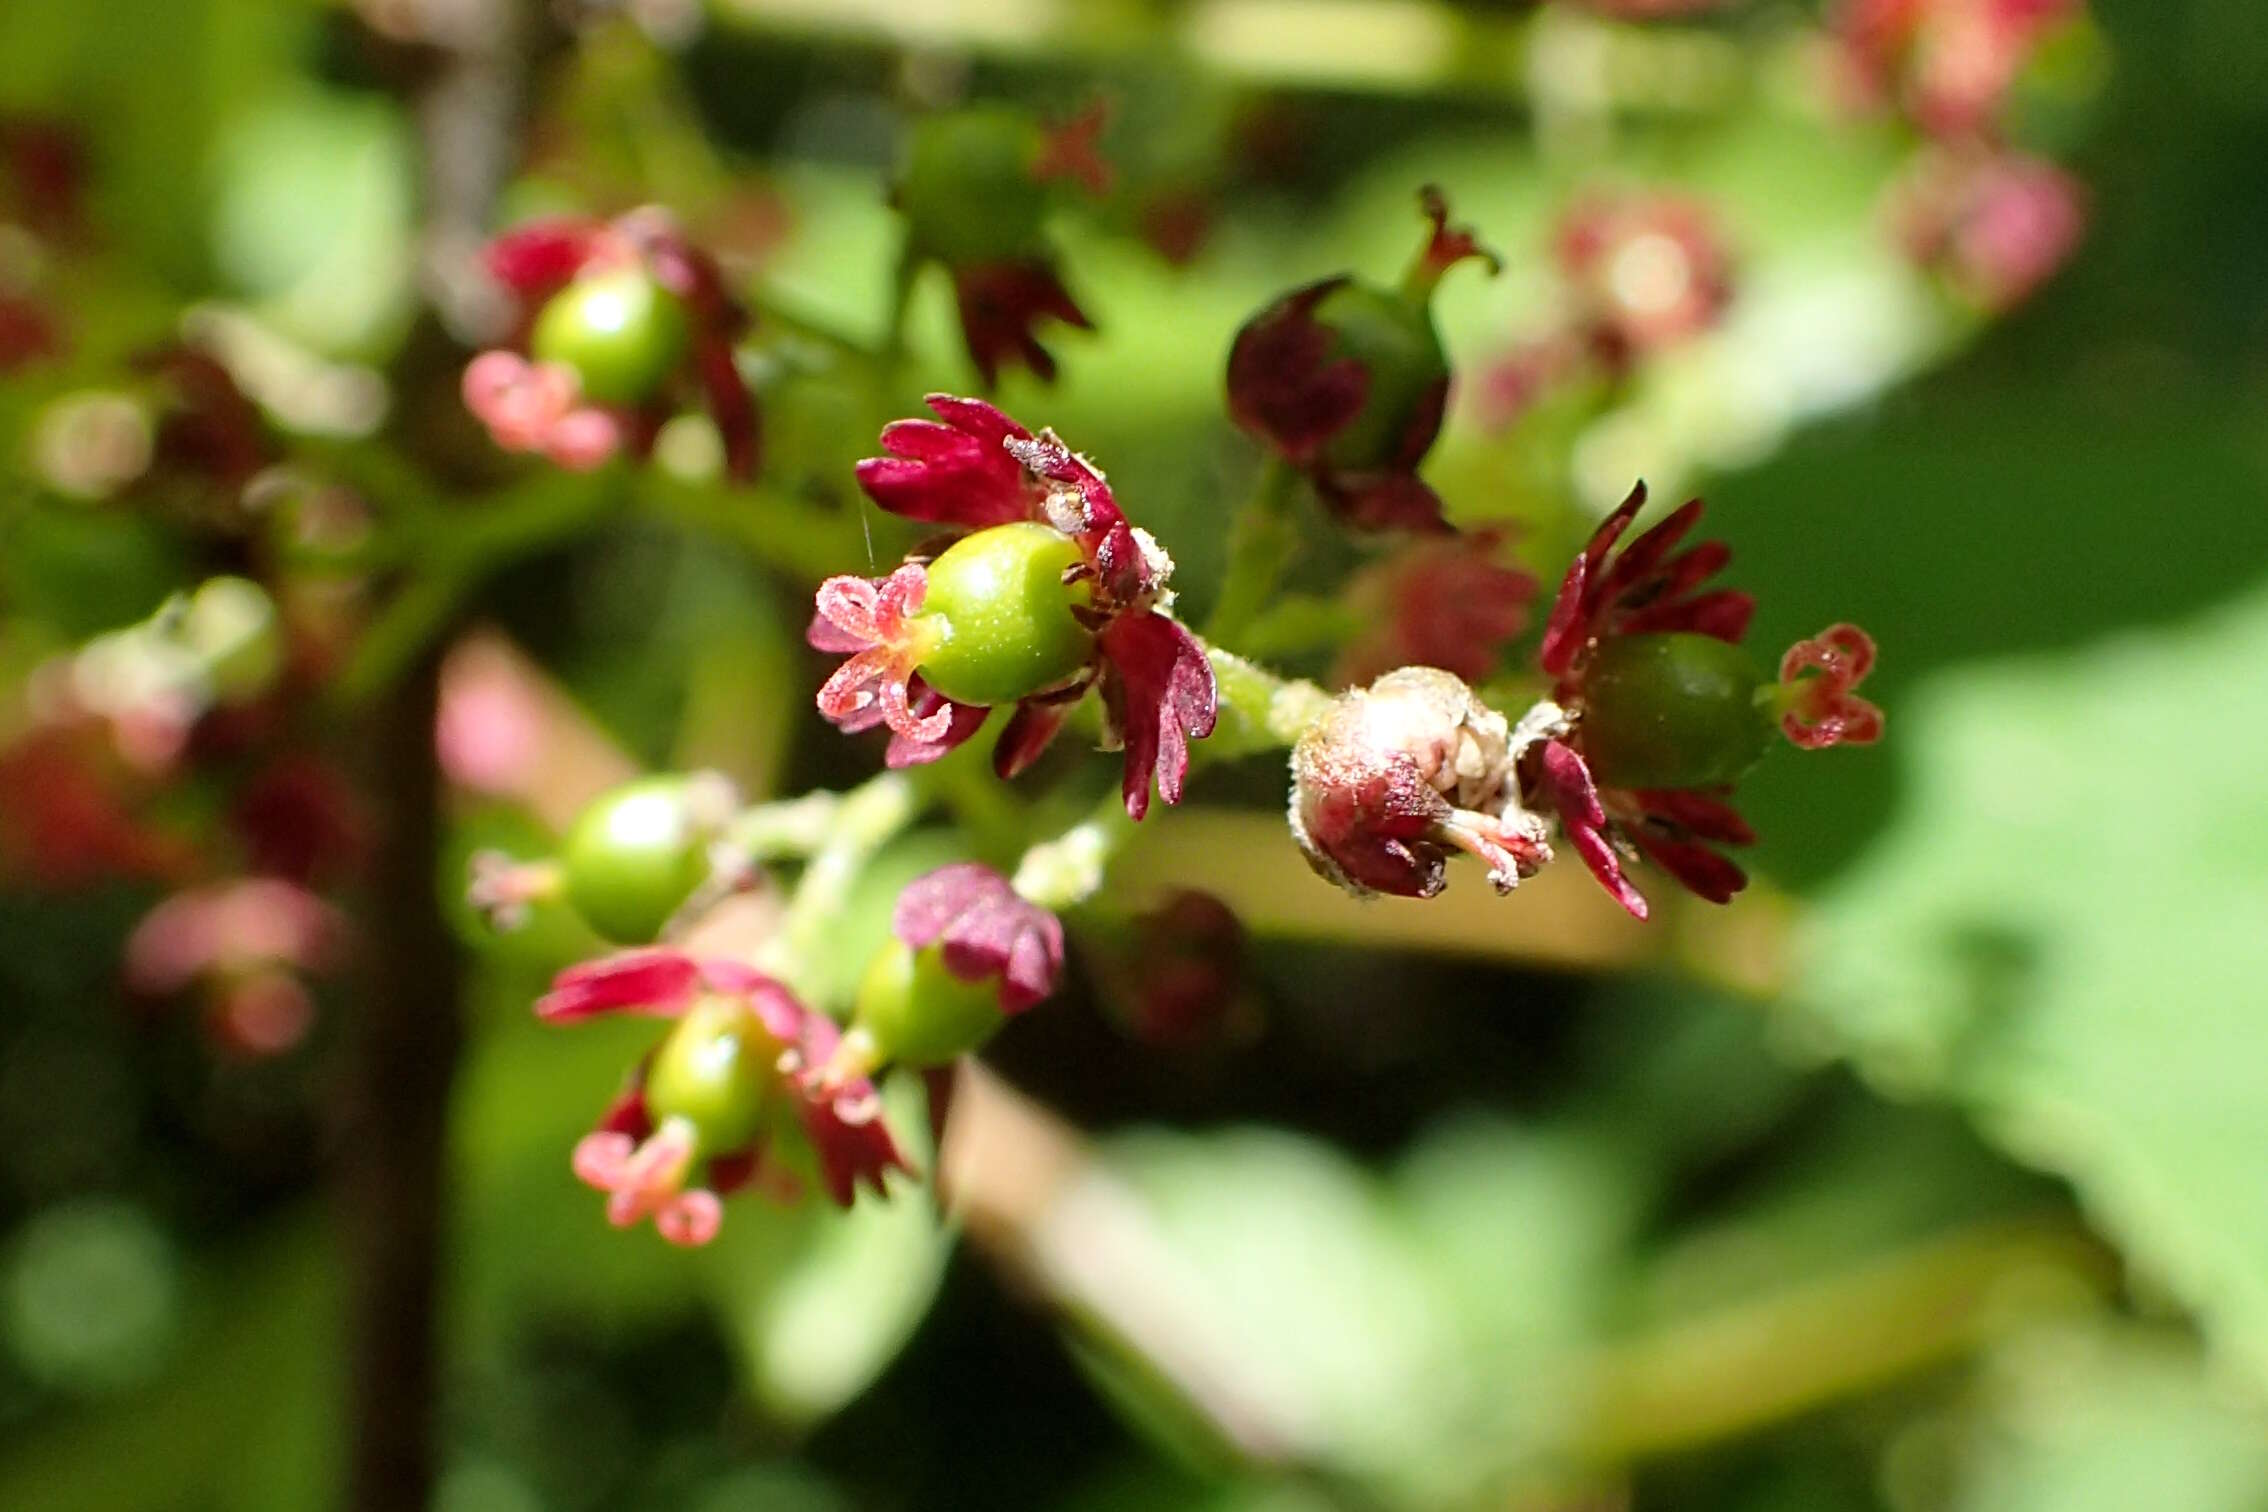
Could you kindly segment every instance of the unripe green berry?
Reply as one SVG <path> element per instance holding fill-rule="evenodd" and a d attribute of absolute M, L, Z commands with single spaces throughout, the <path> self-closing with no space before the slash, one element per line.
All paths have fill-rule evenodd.
<path fill-rule="evenodd" d="M 862 979 L 855 1003 L 855 1023 L 869 1034 L 885 1060 L 916 1066 L 941 1065 L 982 1046 L 1005 1021 L 996 981 L 965 981 L 948 970 L 937 946 L 917 950 L 894 938 L 879 952 Z"/>
<path fill-rule="evenodd" d="M 979 531 L 956 542 L 929 564 L 920 621 L 929 626 L 937 638 L 918 665 L 922 676 L 937 692 L 959 703 L 989 706 L 1009 703 L 1068 681 L 1090 660 L 1093 636 L 1072 613 L 1090 599 L 1085 584 L 1065 584 L 1064 574 L 1083 559 L 1076 543 L 1051 527 L 1023 521 Z"/>
<path fill-rule="evenodd" d="M 1013 110 L 993 108 L 957 111 L 923 118 L 912 127 L 894 201 L 908 223 L 910 240 L 917 251 L 955 267 L 1030 255 L 1039 248 L 1048 195 L 1033 171 L 1044 145 L 1044 135 L 1033 119 Z"/>
<path fill-rule="evenodd" d="M 565 364 L 579 374 L 583 395 L 600 404 L 635 404 L 648 398 L 683 358 L 689 341 L 688 323 L 682 304 L 643 270 L 634 266 L 584 274 L 553 295 L 538 315 L 530 342 L 531 353 L 538 361 Z"/>
<path fill-rule="evenodd" d="M 592 929 L 618 943 L 650 943 L 677 909 L 711 873 L 706 834 L 689 798 L 689 782 L 680 776 L 639 780 L 606 794 L 584 810 L 568 833 L 561 857 L 566 896 Z"/>
<path fill-rule="evenodd" d="M 1761 670 L 1743 648 L 1694 632 L 1612 637 L 1600 643 L 1583 675 L 1582 747 L 1597 780 L 1604 785 L 1633 788 L 1683 788 L 1711 786 L 1734 781 L 1756 763 L 1769 744 L 1773 728 L 1771 714 L 1757 696 L 1768 684 Z"/>
<path fill-rule="evenodd" d="M 767 1093 L 774 1081 L 779 1050 L 750 1010 L 736 999 L 718 997 L 701 1000 L 678 1022 L 647 1065 L 644 1093 L 647 1110 L 656 1123 L 676 1116 L 693 1125 L 702 1155 L 722 1154 L 749 1144 L 763 1129 Z"/>
<path fill-rule="evenodd" d="M 1369 388 L 1362 409 L 1323 448 L 1326 461 L 1351 471 L 1393 466 L 1427 393 L 1448 382 L 1448 362 L 1426 306 L 1401 293 L 1352 279 L 1327 294 L 1316 306 L 1312 318 L 1336 335 L 1331 360 L 1354 357 L 1369 375 Z"/>

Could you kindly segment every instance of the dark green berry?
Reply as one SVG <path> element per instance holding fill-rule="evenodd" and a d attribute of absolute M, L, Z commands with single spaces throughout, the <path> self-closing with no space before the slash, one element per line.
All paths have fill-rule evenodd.
<path fill-rule="evenodd" d="M 1609 786 L 1668 789 L 1713 786 L 1733 781 L 1750 769 L 1769 745 L 1774 725 L 1758 694 L 1767 684 L 1761 669 L 1741 647 L 1698 633 L 1610 637 L 1596 648 L 1583 676 L 1581 738 L 1583 751 L 1599 783 Z"/>
<path fill-rule="evenodd" d="M 924 117 L 913 125 L 894 197 L 916 251 L 953 267 L 1034 255 L 1040 248 L 1049 195 L 1033 171 L 1046 141 L 1036 121 L 1014 110 L 987 107 Z"/>

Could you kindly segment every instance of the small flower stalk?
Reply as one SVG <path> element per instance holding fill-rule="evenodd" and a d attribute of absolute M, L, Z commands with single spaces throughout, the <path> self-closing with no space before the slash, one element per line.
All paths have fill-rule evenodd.
<path fill-rule="evenodd" d="M 1092 323 L 1063 282 L 1045 224 L 1060 186 L 1071 185 L 1097 196 L 1109 190 L 1112 174 L 1097 147 L 1106 114 L 1096 105 L 1059 124 L 1047 126 L 1018 111 L 1002 108 L 967 109 L 928 117 L 914 125 L 893 198 L 908 228 L 901 277 L 909 285 L 922 266 L 935 263 L 949 275 L 966 350 L 986 390 L 996 387 L 1002 369 L 1021 366 L 1043 381 L 1053 381 L 1057 362 L 1038 337 L 1044 322 L 1090 331 Z"/>
<path fill-rule="evenodd" d="M 1446 670 L 1404 667 L 1340 697 L 1304 735 L 1293 753 L 1292 833 L 1318 873 L 1354 891 L 1429 897 L 1442 888 L 1448 856 L 1459 849 L 1482 858 L 1498 891 L 1507 891 L 1552 859 L 1551 837 L 1563 837 L 1604 889 L 1637 919 L 1650 911 L 1626 869 L 1641 856 L 1698 896 L 1722 904 L 1746 886 L 1746 873 L 1722 851 L 1754 843 L 1754 834 L 1730 802 L 1731 785 L 1761 758 L 1776 732 L 1805 750 L 1875 742 L 1883 732 L 1882 711 L 1855 691 L 1874 665 L 1874 643 L 1858 626 L 1840 623 L 1789 648 L 1773 680 L 1740 647 L 1756 607 L 1750 594 L 1711 585 L 1731 556 L 1722 542 L 1686 543 L 1703 510 L 1696 499 L 1623 544 L 1646 499 L 1642 484 L 1600 526 L 1568 571 L 1548 617 L 1538 659 L 1551 693 L 1512 725 Z"/>
<path fill-rule="evenodd" d="M 1191 742 L 1212 733 L 1218 688 L 1203 646 L 1172 616 L 1171 559 L 1149 534 L 1130 524 L 1101 472 L 1046 430 L 1035 434 L 989 403 L 939 394 L 927 401 L 939 419 L 897 421 L 882 433 L 885 455 L 858 464 L 858 482 L 875 503 L 894 514 L 966 531 L 932 559 L 908 561 L 883 578 L 835 577 L 820 586 L 808 639 L 815 649 L 848 655 L 817 694 L 820 712 L 846 732 L 886 725 L 892 737 L 886 760 L 895 768 L 931 762 L 973 736 L 996 705 L 1015 707 L 993 752 L 996 771 L 1010 778 L 1039 758 L 1089 689 L 1101 695 L 1104 748 L 1124 751 L 1123 798 L 1130 816 L 1146 814 L 1152 789 L 1169 804 L 1180 800 Z"/>
<path fill-rule="evenodd" d="M 750 325 L 747 314 L 730 296 L 715 260 L 689 240 L 666 211 L 646 207 L 610 221 L 569 217 L 535 222 L 499 236 L 487 249 L 488 270 L 520 306 L 520 333 L 514 345 L 482 352 L 466 367 L 461 388 L 465 404 L 503 450 L 540 454 L 569 471 L 596 468 L 622 452 L 643 457 L 683 394 L 696 397 L 719 432 L 730 476 L 746 480 L 759 464 L 760 421 L 753 399 L 735 364 L 734 345 Z"/>
<path fill-rule="evenodd" d="M 1398 288 L 1389 288 L 1345 274 L 1294 290 L 1248 321 L 1236 338 L 1227 364 L 1227 404 L 1236 423 L 1305 477 L 1338 521 L 1357 530 L 1446 531 L 1441 499 L 1416 474 L 1441 429 L 1452 375 L 1428 306 L 1442 275 L 1463 260 L 1480 260 L 1493 274 L 1501 263 L 1467 228 L 1451 226 L 1446 198 L 1430 186 L 1420 198 L 1432 230 Z"/>
<path fill-rule="evenodd" d="M 805 1007 L 784 985 L 740 963 L 648 947 L 584 963 L 562 972 L 534 1011 L 547 1023 L 569 1023 L 604 1014 L 633 1014 L 668 1019 L 672 1026 L 572 1155 L 576 1177 L 607 1195 L 606 1216 L 618 1228 L 650 1221 L 670 1243 L 695 1247 L 713 1240 L 722 1223 L 722 1199 L 746 1187 L 791 1202 L 815 1179 L 837 1206 L 849 1207 L 862 1187 L 883 1194 L 891 1170 L 912 1173 L 881 1115 L 877 1091 L 865 1076 L 819 1075 L 835 1058 L 840 1037 L 830 1019 Z"/>

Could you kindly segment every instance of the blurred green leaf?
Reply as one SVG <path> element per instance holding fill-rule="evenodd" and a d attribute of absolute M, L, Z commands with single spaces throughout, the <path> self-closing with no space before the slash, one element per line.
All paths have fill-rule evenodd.
<path fill-rule="evenodd" d="M 327 354 L 371 354 L 403 328 L 410 314 L 414 226 L 414 163 L 408 127 L 395 109 L 380 97 L 293 87 L 234 121 L 215 150 L 211 228 L 215 260 L 224 280 L 284 330 Z"/>
<path fill-rule="evenodd" d="M 2268 1137 L 2268 1102 L 2253 1045 L 2264 1029 L 2261 985 L 2268 973 L 2268 807 L 2251 754 L 2268 742 L 2268 600 L 2257 596 L 2182 628 L 2034 661 L 1940 674 L 1892 715 L 1911 788 L 1890 832 L 1822 901 L 1802 988 L 1785 1013 L 1790 1038 L 1814 1049 L 1847 1054 L 1887 1092 L 1954 1099 L 2017 1158 L 2069 1178 L 2090 1211 L 2139 1268 L 2196 1310 L 2213 1340 L 2268 1380 L 2268 1195 L 2253 1160 Z"/>
<path fill-rule="evenodd" d="M 1955 1512 L 2126 1512 L 2139 1507 L 2181 1508 L 2185 1512 L 2242 1512 L 2268 1505 L 2268 1421 L 2257 1403 L 2214 1383 L 2187 1341 L 2127 1329 L 2071 1327 L 2027 1333 L 1995 1355 L 1970 1410 L 1951 1428 L 1955 1493 L 1945 1504 Z"/>

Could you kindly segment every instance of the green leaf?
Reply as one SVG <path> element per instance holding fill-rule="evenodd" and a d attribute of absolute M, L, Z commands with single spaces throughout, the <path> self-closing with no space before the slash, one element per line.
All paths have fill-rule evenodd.
<path fill-rule="evenodd" d="M 2268 1503 L 2268 1426 L 2254 1405 L 2215 1386 L 2188 1341 L 2131 1330 L 2075 1327 L 2035 1331 L 2020 1337 L 1993 1357 L 1976 1400 L 1953 1432 L 1958 1489 L 1947 1504 L 1955 1512 L 2123 1512 L 2146 1506 L 2181 1508 L 2185 1512 L 2245 1512 Z"/>
<path fill-rule="evenodd" d="M 2142 1272 L 2195 1309 L 2213 1342 L 2268 1380 L 2268 1192 L 2256 1163 L 2268 1135 L 2268 1080 L 2254 1051 L 2268 1019 L 2260 989 L 2268 969 L 2268 808 L 2253 755 L 2268 741 L 2268 598 L 2256 597 L 2186 627 L 2055 657 L 1943 674 L 1900 703 L 1892 722 L 1910 783 L 1897 821 L 1873 851 L 1825 897 L 1786 1027 L 1795 1043 L 1850 1056 L 1877 1085 L 1897 1095 L 1953 1099 L 2016 1158 L 2070 1179 L 2093 1217 Z"/>

